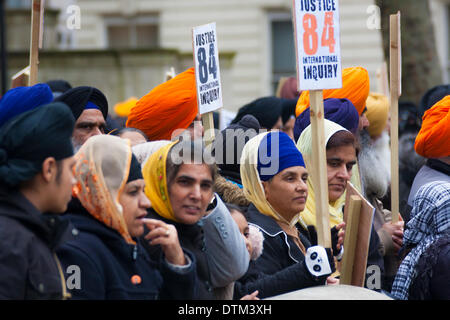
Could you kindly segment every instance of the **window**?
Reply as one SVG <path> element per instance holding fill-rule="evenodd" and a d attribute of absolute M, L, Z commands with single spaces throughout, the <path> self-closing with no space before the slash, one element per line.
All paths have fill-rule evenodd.
<path fill-rule="evenodd" d="M 6 8 L 15 9 L 30 9 L 31 7 L 32 0 L 6 0 Z"/>
<path fill-rule="evenodd" d="M 158 47 L 159 43 L 159 39 L 158 34 L 159 30 L 158 25 L 158 18 L 155 14 L 142 16 L 126 17 L 105 17 L 105 21 L 108 47 L 113 48 L 151 48 Z"/>
<path fill-rule="evenodd" d="M 296 61 L 294 39 L 291 13 L 284 12 L 286 13 L 273 13 L 269 15 L 270 26 L 271 30 L 272 76 L 272 85 L 273 93 L 275 94 L 280 78 L 285 77 L 296 76 Z"/>

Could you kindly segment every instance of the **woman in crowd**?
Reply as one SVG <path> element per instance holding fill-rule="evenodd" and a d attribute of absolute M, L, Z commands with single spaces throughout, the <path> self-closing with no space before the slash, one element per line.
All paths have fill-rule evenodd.
<path fill-rule="evenodd" d="M 302 156 L 289 136 L 282 132 L 270 132 L 260 134 L 251 139 L 244 147 L 241 159 L 241 176 L 245 194 L 251 203 L 247 210 L 249 223 L 257 227 L 264 233 L 264 249 L 260 257 L 249 267 L 249 272 L 260 272 L 270 275 L 274 275 L 290 266 L 299 265 L 292 272 L 296 279 L 296 289 L 325 284 L 326 280 L 335 270 L 333 257 L 331 249 L 318 246 L 312 246 L 309 240 L 299 232 L 295 224 L 299 214 L 303 211 L 308 195 L 308 189 L 306 183 L 308 175 Z M 330 278 L 329 283 L 337 282 Z M 287 276 L 283 281 L 290 281 Z"/>
<path fill-rule="evenodd" d="M 98 135 L 87 140 L 76 155 L 76 163 L 74 167 L 74 174 L 77 180 L 74 190 L 74 195 L 79 202 L 78 209 L 65 215 L 79 231 L 75 239 L 66 243 L 58 252 L 65 270 L 79 271 L 80 281 L 74 280 L 69 288 L 74 299 L 193 299 L 196 279 L 194 257 L 181 248 L 175 228 L 160 221 L 144 219 L 150 204 L 144 193 L 144 183 L 140 165 L 133 155 L 128 141 L 114 136 Z M 163 254 L 152 260 L 143 248 L 139 238 L 144 232 L 144 223 L 152 230 L 147 238 L 154 245 L 160 245 Z"/>
<path fill-rule="evenodd" d="M 232 295 L 232 283 L 244 275 L 247 270 L 249 262 L 249 256 L 243 239 L 228 210 L 218 195 L 213 192 L 213 188 L 216 175 L 216 168 L 211 159 L 207 158 L 201 143 L 186 141 L 175 141 L 162 147 L 151 155 L 143 167 L 143 174 L 146 186 L 144 191 L 152 204 L 148 217 L 161 220 L 176 227 L 182 246 L 190 251 L 195 255 L 197 262 L 197 272 L 199 280 L 196 299 L 230 299 Z M 158 247 L 146 246 L 151 256 L 158 256 L 160 251 Z"/>

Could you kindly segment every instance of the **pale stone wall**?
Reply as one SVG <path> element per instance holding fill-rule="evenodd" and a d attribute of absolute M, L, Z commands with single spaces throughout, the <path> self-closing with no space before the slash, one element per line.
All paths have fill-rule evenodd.
<path fill-rule="evenodd" d="M 222 79 L 225 108 L 235 111 L 244 104 L 260 96 L 272 94 L 271 53 L 270 24 L 269 15 L 275 13 L 291 14 L 292 0 L 151 0 L 79 0 L 75 2 L 81 7 L 81 29 L 74 32 L 74 47 L 86 49 L 106 48 L 107 42 L 103 16 L 114 14 L 132 15 L 136 14 L 155 13 L 159 14 L 160 42 L 161 48 L 174 48 L 187 53 L 192 52 L 191 35 L 191 27 L 215 21 L 217 26 L 219 51 L 236 52 L 235 58 L 229 75 L 230 81 Z M 367 69 L 371 78 L 372 90 L 376 90 L 375 74 L 383 61 L 380 31 L 375 29 L 369 29 L 366 22 L 369 17 L 367 10 L 368 6 L 373 4 L 373 0 L 340 0 L 341 43 L 343 67 L 361 65 Z"/>
<path fill-rule="evenodd" d="M 164 82 L 166 71 L 172 66 L 180 70 L 191 63 L 191 56 L 182 54 L 176 50 L 148 50 L 144 49 L 126 50 L 99 50 L 47 51 L 40 52 L 38 82 L 45 82 L 49 80 L 62 79 L 67 81 L 73 86 L 80 86 L 84 85 L 98 87 L 105 95 L 109 103 L 109 108 L 111 112 L 115 104 L 132 96 L 140 97 L 144 95 L 160 83 Z M 8 57 L 9 73 L 9 78 L 28 64 L 29 55 L 27 51 L 16 51 L 10 53 Z M 221 70 L 224 78 L 228 80 L 233 54 L 222 53 L 220 56 Z"/>

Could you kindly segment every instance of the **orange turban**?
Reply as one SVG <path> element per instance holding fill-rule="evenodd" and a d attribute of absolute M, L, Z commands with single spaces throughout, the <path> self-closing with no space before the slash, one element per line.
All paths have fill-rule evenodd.
<path fill-rule="evenodd" d="M 367 70 L 361 67 L 352 67 L 343 69 L 342 74 L 342 88 L 338 89 L 327 89 L 323 90 L 323 99 L 332 98 L 336 98 L 340 99 L 345 98 L 349 99 L 357 109 L 359 116 L 364 111 L 366 100 L 369 94 L 370 84 L 369 76 Z M 310 103 L 309 90 L 302 92 L 296 106 L 296 117 L 298 117 L 302 112 L 308 108 Z"/>
<path fill-rule="evenodd" d="M 116 114 L 120 117 L 127 117 L 129 114 L 131 110 L 135 105 L 138 100 L 136 97 L 131 97 L 125 101 L 117 103 L 114 107 L 114 110 Z"/>
<path fill-rule="evenodd" d="M 439 101 L 424 113 L 422 120 L 422 126 L 416 137 L 415 144 L 415 149 L 416 153 L 426 158 L 437 158 L 450 156 L 450 95 L 448 95 Z"/>
<path fill-rule="evenodd" d="M 171 79 L 157 86 L 147 94 L 137 101 L 136 105 L 132 108 L 125 126 L 139 129 L 145 133 L 150 141 L 159 140 L 171 140 L 172 133 L 177 129 L 187 129 L 194 120 L 198 112 L 195 73 L 192 67 Z"/>

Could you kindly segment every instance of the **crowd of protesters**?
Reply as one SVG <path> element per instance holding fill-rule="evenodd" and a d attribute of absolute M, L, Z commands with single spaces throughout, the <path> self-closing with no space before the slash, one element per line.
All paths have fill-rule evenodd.
<path fill-rule="evenodd" d="M 393 299 L 450 299 L 450 119 L 450 86 L 440 85 L 425 92 L 420 107 L 406 102 L 399 105 L 400 165 L 400 220 L 394 223 L 390 209 L 390 145 L 389 98 L 371 90 L 368 72 L 360 66 L 342 70 L 343 88 L 324 90 L 324 119 L 331 246 L 318 245 L 316 198 L 312 177 L 314 170 L 309 91 L 298 92 L 295 78 L 281 82 L 276 96 L 259 97 L 239 109 L 234 120 L 208 144 L 202 139 L 205 134 L 198 108 L 194 70 L 190 68 L 156 87 L 140 98 L 133 97 L 112 107 L 100 89 L 87 86 L 73 87 L 63 79 L 10 89 L 0 98 L 0 299 L 154 299 L 197 300 L 262 299 L 310 287 L 339 285 L 346 226 L 344 219 L 347 184 L 351 183 L 375 208 L 366 263 L 380 270 L 380 287 L 369 289 Z"/>

